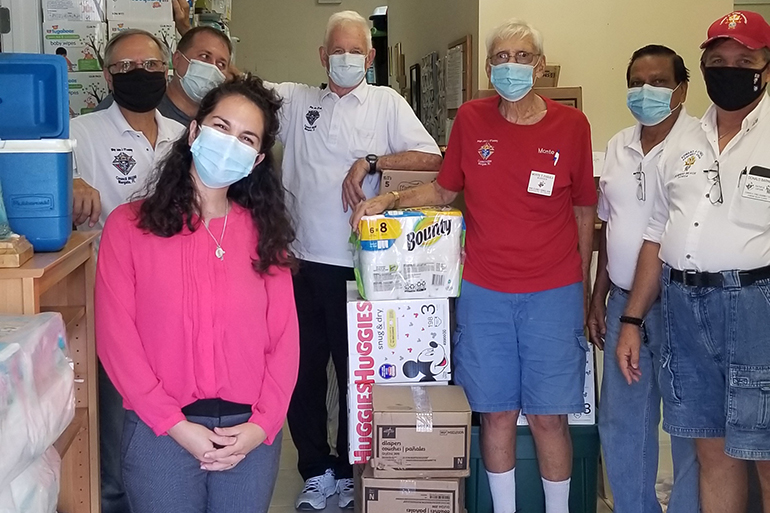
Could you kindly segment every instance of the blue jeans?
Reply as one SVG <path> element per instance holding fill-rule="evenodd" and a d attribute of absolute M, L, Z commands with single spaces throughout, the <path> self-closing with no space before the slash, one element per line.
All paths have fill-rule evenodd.
<path fill-rule="evenodd" d="M 671 434 L 691 438 L 725 438 L 725 453 L 734 458 L 749 460 L 770 460 L 770 321 L 770 279 L 761 280 L 749 286 L 742 287 L 737 270 L 721 272 L 724 285 L 720 287 L 692 287 L 670 280 L 670 267 L 664 266 L 661 280 L 665 331 L 666 335 L 662 349 L 663 367 L 660 383 L 664 401 L 664 429 Z"/>
<path fill-rule="evenodd" d="M 278 435 L 271 445 L 262 444 L 246 456 L 240 463 L 230 470 L 209 472 L 200 469 L 200 462 L 169 436 L 158 436 L 132 411 L 127 411 L 124 427 L 122 454 L 123 479 L 132 513 L 267 513 L 278 473 L 282 435 Z M 203 425 L 210 429 L 217 427 L 230 427 L 248 421 L 250 414 L 219 417 L 188 417 L 189 421 Z"/>
<path fill-rule="evenodd" d="M 585 405 L 583 395 L 587 344 L 583 331 L 583 284 L 579 283 L 534 293 L 507 293 L 490 290 L 463 280 L 461 295 L 457 302 L 457 328 L 454 335 L 453 353 L 454 381 L 463 387 L 473 411 L 485 413 L 492 412 L 522 410 L 524 414 L 545 415 L 560 415 L 584 411 Z"/>
<path fill-rule="evenodd" d="M 619 369 L 615 355 L 620 329 L 619 321 L 628 300 L 628 293 L 613 285 L 608 299 L 606 319 L 607 331 L 605 338 L 604 368 L 599 407 L 599 429 L 607 472 L 614 499 L 614 512 L 619 513 L 660 513 L 661 509 L 656 496 L 655 487 L 658 469 L 658 438 L 661 415 L 661 397 L 657 380 L 660 369 L 660 353 L 663 334 L 660 302 L 656 301 L 645 319 L 640 359 L 641 380 L 629 386 Z M 669 513 L 698 513 L 698 467 L 693 440 L 671 436 L 671 445 L 674 473 L 674 485 L 668 508 Z"/>

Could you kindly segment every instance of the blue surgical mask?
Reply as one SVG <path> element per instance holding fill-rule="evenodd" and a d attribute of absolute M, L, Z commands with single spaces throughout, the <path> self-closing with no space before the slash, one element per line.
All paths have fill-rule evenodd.
<path fill-rule="evenodd" d="M 342 88 L 351 88 L 357 86 L 364 78 L 366 71 L 365 63 L 366 57 L 365 55 L 345 53 L 346 54 L 334 54 L 329 56 L 329 77 L 336 85 Z"/>
<path fill-rule="evenodd" d="M 490 82 L 501 97 L 508 101 L 515 102 L 521 100 L 530 92 L 533 87 L 534 81 L 533 77 L 534 73 L 534 66 L 515 63 L 502 63 L 504 64 L 494 65 L 491 68 Z"/>
<path fill-rule="evenodd" d="M 213 128 L 201 125 L 199 134 L 191 146 L 191 151 L 196 170 L 201 181 L 206 187 L 214 189 L 227 187 L 249 175 L 253 169 L 259 154 L 257 150 L 240 141 L 236 137 L 225 134 Z"/>
<path fill-rule="evenodd" d="M 194 102 L 199 104 L 207 93 L 223 83 L 226 79 L 225 75 L 221 72 L 217 66 L 195 59 L 189 59 L 183 54 L 182 55 L 189 63 L 186 74 L 180 80 L 183 89 L 189 98 Z"/>
<path fill-rule="evenodd" d="M 660 123 L 666 119 L 672 114 L 671 101 L 673 93 L 676 89 L 671 89 L 663 87 L 656 87 L 645 83 L 642 87 L 633 87 L 628 89 L 627 98 L 627 106 L 635 118 L 644 126 L 654 126 Z"/>

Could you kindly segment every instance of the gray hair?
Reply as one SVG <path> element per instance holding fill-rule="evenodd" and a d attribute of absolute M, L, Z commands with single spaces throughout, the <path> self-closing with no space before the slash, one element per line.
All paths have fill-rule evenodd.
<path fill-rule="evenodd" d="M 541 32 L 532 25 L 522 20 L 511 18 L 495 28 L 486 38 L 487 54 L 490 58 L 496 42 L 514 38 L 523 39 L 527 37 L 531 39 L 538 54 L 543 54 L 543 40 Z"/>
<path fill-rule="evenodd" d="M 366 42 L 366 50 L 369 51 L 372 47 L 372 40 L 371 31 L 368 22 L 358 13 L 354 11 L 342 11 L 332 15 L 329 19 L 327 25 L 324 40 L 324 45 L 327 49 L 328 47 L 331 34 L 336 28 L 343 26 L 351 26 L 349 25 L 359 26 L 364 33 Z"/>
<path fill-rule="evenodd" d="M 106 67 L 115 63 L 111 60 L 116 47 L 120 41 L 130 36 L 139 35 L 145 36 L 155 42 L 161 53 L 163 62 L 169 63 L 170 59 L 170 51 L 167 45 L 157 37 L 151 33 L 144 30 L 136 29 L 126 29 L 118 33 L 110 39 L 106 46 L 104 56 L 105 62 L 104 66 Z"/>

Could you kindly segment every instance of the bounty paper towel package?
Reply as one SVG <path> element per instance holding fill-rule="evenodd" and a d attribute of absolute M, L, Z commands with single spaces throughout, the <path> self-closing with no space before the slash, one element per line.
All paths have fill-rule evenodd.
<path fill-rule="evenodd" d="M 109 93 L 107 84 L 102 72 L 77 72 L 68 74 L 68 86 L 70 106 L 70 117 L 73 118 L 93 111 L 96 107 Z"/>
<path fill-rule="evenodd" d="M 87 22 L 79 21 L 75 22 L 63 21 L 62 22 L 45 22 L 43 29 L 43 37 L 44 53 L 60 56 L 66 60 L 69 72 L 86 71 L 97 71 L 102 69 L 103 61 L 103 53 L 107 40 L 107 25 L 99 22 Z"/>
<path fill-rule="evenodd" d="M 586 353 L 585 382 L 583 393 L 584 403 L 584 408 L 583 412 L 570 414 L 568 416 L 568 423 L 571 425 L 594 425 L 596 422 L 596 401 L 595 380 L 594 357 L 594 348 L 593 344 L 589 344 L 589 349 Z M 518 425 L 528 425 L 525 415 L 521 414 L 518 419 Z"/>
<path fill-rule="evenodd" d="M 449 208 L 436 209 L 416 209 L 388 211 L 380 215 L 363 217 L 359 223 L 359 236 L 354 238 L 354 257 L 356 278 L 361 296 L 370 300 L 455 297 L 459 295 L 462 270 L 461 254 L 464 243 L 465 226 L 461 211 Z"/>
<path fill-rule="evenodd" d="M 173 9 L 171 0 L 106 0 L 107 4 L 107 20 L 114 21 L 141 20 L 159 22 L 173 22 Z"/>
<path fill-rule="evenodd" d="M 105 0 L 42 0 L 42 6 L 44 21 L 48 22 L 57 21 L 82 21 L 101 22 L 106 21 Z"/>

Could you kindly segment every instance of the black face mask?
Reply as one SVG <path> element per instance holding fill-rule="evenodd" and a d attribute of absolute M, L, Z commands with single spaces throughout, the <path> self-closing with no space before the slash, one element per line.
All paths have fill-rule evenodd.
<path fill-rule="evenodd" d="M 762 83 L 762 73 L 767 66 L 759 70 L 747 68 L 727 67 L 704 67 L 704 78 L 708 94 L 715 105 L 727 111 L 736 111 L 746 107 L 752 103 L 764 93 L 765 89 Z"/>
<path fill-rule="evenodd" d="M 143 69 L 137 69 L 124 73 L 113 74 L 113 94 L 116 104 L 130 111 L 141 113 L 148 112 L 156 108 L 160 103 L 166 91 L 166 78 L 164 72 L 150 72 Z"/>

